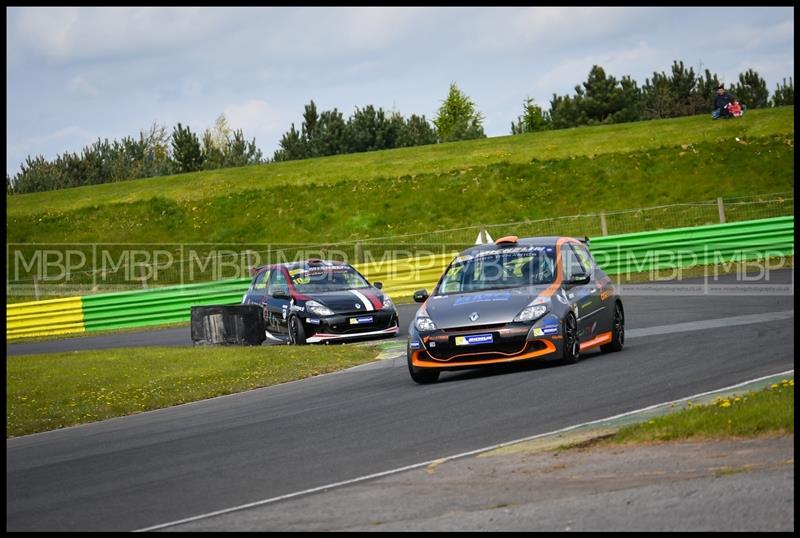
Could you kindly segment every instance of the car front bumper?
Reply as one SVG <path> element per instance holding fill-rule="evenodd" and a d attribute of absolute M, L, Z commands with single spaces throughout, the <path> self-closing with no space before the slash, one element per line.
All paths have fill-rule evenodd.
<path fill-rule="evenodd" d="M 422 368 L 453 369 L 471 368 L 492 364 L 498 364 L 535 359 L 548 359 L 562 356 L 563 344 L 563 336 L 559 333 L 541 334 L 533 335 L 537 327 L 543 333 L 538 324 L 511 323 L 503 325 L 483 328 L 473 327 L 458 329 L 438 330 L 421 335 L 412 324 L 409 333 L 408 357 L 413 367 Z M 460 345 L 456 343 L 460 336 L 462 342 L 464 337 L 492 334 L 492 343 L 472 345 Z"/>
<path fill-rule="evenodd" d="M 352 314 L 339 314 L 325 318 L 307 318 L 303 321 L 309 336 L 305 339 L 309 343 L 316 343 L 342 341 L 350 341 L 360 339 L 385 338 L 395 336 L 399 333 L 398 317 L 396 311 L 390 310 Z M 351 323 L 351 320 L 362 320 L 366 318 L 372 318 L 368 323 Z"/>

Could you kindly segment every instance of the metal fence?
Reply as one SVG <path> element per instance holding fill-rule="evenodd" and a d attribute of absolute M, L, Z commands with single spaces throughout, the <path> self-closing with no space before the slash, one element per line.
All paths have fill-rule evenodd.
<path fill-rule="evenodd" d="M 792 215 L 794 211 L 793 191 L 743 197 L 719 198 L 695 202 L 611 211 L 603 211 L 562 217 L 491 224 L 477 223 L 469 226 L 412 234 L 362 238 L 357 240 L 313 244 L 303 243 L 281 244 L 177 244 L 7 245 L 7 302 L 16 302 L 205 282 L 247 277 L 251 266 L 316 257 L 338 260 L 354 264 L 396 260 L 421 255 L 440 255 L 463 249 L 475 243 L 481 233 L 495 239 L 505 235 L 530 236 L 586 236 L 593 237 L 752 220 Z M 83 263 L 69 264 L 74 258 Z"/>

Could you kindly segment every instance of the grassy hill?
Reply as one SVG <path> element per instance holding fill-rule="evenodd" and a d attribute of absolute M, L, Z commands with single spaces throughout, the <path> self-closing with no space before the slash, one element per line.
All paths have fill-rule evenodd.
<path fill-rule="evenodd" d="M 258 245 L 281 243 L 323 243 L 428 232 L 451 228 L 716 199 L 794 190 L 794 132 L 793 107 L 750 111 L 741 119 L 713 121 L 707 116 L 590 127 L 348 155 L 146 179 L 8 197 L 7 243 L 188 243 Z M 609 223 L 609 233 L 707 223 L 717 217 L 713 206 L 707 216 L 691 213 L 671 216 L 671 221 L 653 222 L 661 217 L 630 216 L 624 228 Z M 598 220 L 593 217 L 591 230 L 582 224 L 571 227 L 561 224 L 552 233 L 598 235 Z M 514 228 L 496 233 L 544 233 Z M 19 276 L 19 282 L 31 282 L 32 274 Z M 779 211 L 793 207 L 790 199 Z M 92 245 L 78 246 L 89 254 Z M 9 248 L 30 251 L 34 246 Z"/>
<path fill-rule="evenodd" d="M 113 203 L 126 203 L 149 199 L 155 195 L 180 202 L 209 199 L 248 189 L 267 189 L 272 187 L 328 184 L 382 178 L 390 179 L 423 174 L 442 174 L 454 170 L 475 169 L 498 163 L 518 164 L 538 160 L 560 160 L 573 157 L 632 152 L 707 142 L 723 142 L 738 138 L 756 138 L 775 135 L 784 135 L 794 138 L 793 107 L 749 111 L 742 119 L 729 121 L 712 121 L 706 115 L 673 119 L 579 128 L 434 145 L 328 157 L 232 169 L 227 169 L 136 180 L 9 197 L 9 214 L 14 216 L 41 212 L 44 206 L 61 212 Z"/>

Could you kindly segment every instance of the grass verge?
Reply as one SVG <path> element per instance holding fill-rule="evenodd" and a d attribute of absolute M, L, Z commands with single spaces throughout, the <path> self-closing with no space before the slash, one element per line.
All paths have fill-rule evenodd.
<path fill-rule="evenodd" d="M 717 397 L 712 403 L 699 406 L 689 403 L 689 407 L 679 412 L 655 418 L 645 422 L 622 427 L 615 435 L 599 440 L 597 444 L 619 444 L 657 442 L 681 440 L 698 440 L 754 437 L 766 434 L 785 434 L 794 432 L 794 380 L 787 378 L 762 390 L 739 395 Z"/>
<path fill-rule="evenodd" d="M 729 142 L 695 144 L 690 151 L 678 146 L 631 152 L 514 163 L 504 162 L 452 171 L 306 185 L 290 189 L 274 186 L 234 191 L 200 200 L 184 201 L 167 198 L 160 190 L 152 190 L 150 199 L 103 204 L 69 210 L 50 202 L 25 215 L 10 214 L 7 219 L 7 241 L 24 251 L 22 244 L 71 243 L 91 259 L 91 247 L 77 243 L 158 243 L 178 256 L 180 243 L 224 245 L 251 245 L 253 251 L 263 251 L 265 244 L 331 242 L 432 232 L 474 225 L 532 220 L 673 204 L 793 190 L 794 154 L 792 139 L 766 136 L 743 146 Z M 674 208 L 655 213 L 610 215 L 607 220 L 609 235 L 652 229 L 718 223 L 717 209 L 713 205 L 704 212 L 694 208 Z M 559 235 L 578 234 L 600 236 L 600 218 L 535 224 L 519 229 L 517 235 L 548 235 L 556 227 Z M 468 237 L 450 234 L 413 238 L 413 243 L 475 241 L 472 230 Z M 729 221 L 739 220 L 730 206 Z"/>
<path fill-rule="evenodd" d="M 7 438 L 107 419 L 282 383 L 344 369 L 374 360 L 378 352 L 376 345 L 358 346 L 308 346 L 300 348 L 287 346 L 176 348 L 159 347 L 133 348 L 7 357 Z"/>

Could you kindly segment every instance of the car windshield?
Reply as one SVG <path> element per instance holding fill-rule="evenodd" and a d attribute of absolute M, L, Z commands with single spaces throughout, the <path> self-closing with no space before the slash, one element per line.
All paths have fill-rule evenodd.
<path fill-rule="evenodd" d="M 445 274 L 437 291 L 438 295 L 547 284 L 553 282 L 555 274 L 554 248 L 546 246 L 527 246 L 479 252 L 471 256 L 461 256 L 452 263 Z"/>
<path fill-rule="evenodd" d="M 328 266 L 313 267 L 290 269 L 289 274 L 295 289 L 301 293 L 315 293 L 345 290 L 355 288 L 365 288 L 370 286 L 352 267 L 346 265 L 332 265 Z"/>

